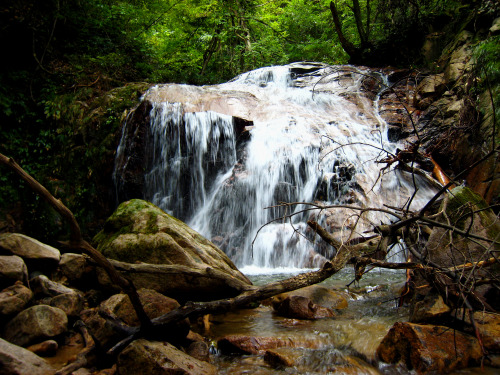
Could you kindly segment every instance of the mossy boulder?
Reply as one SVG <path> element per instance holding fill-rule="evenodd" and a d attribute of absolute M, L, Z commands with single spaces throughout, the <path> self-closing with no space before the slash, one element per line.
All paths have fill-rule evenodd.
<path fill-rule="evenodd" d="M 465 186 L 458 186 L 450 191 L 440 207 L 441 216 L 437 219 L 444 224 L 450 225 L 459 230 L 488 239 L 495 240 L 500 232 L 500 225 L 495 214 L 481 197 Z M 449 229 L 443 228 L 434 228 L 428 242 L 429 259 L 442 266 L 450 267 L 466 263 L 488 259 L 492 256 L 485 249 L 494 250 L 491 243 L 475 239 L 471 241 L 462 235 L 455 232 L 449 233 Z"/>
<path fill-rule="evenodd" d="M 495 214 L 481 197 L 466 186 L 458 186 L 449 192 L 440 207 L 439 214 L 435 219 L 449 228 L 435 226 L 427 242 L 427 259 L 444 268 L 459 266 L 471 262 L 478 262 L 490 259 L 500 248 L 498 244 L 491 241 L 497 241 L 500 231 L 500 223 Z M 497 288 L 485 285 L 475 287 L 475 295 L 496 308 L 500 307 Z M 498 262 L 486 268 L 477 268 L 463 271 L 463 277 L 473 277 L 477 279 L 483 277 L 488 278 L 491 274 L 496 275 L 500 270 Z M 472 239 L 469 235 L 477 236 Z"/>
<path fill-rule="evenodd" d="M 180 220 L 166 213 L 152 203 L 138 199 L 134 199 L 121 204 L 106 222 L 102 231 L 93 238 L 97 248 L 102 254 L 111 259 L 137 266 L 145 263 L 169 267 L 169 274 L 177 270 L 178 275 L 174 277 L 169 277 L 170 289 L 174 289 L 177 281 L 181 285 L 184 293 L 191 293 L 187 289 L 191 285 L 192 289 L 211 291 L 210 295 L 218 295 L 217 290 L 221 288 L 221 280 L 227 279 L 226 285 L 233 280 L 238 285 L 252 284 L 235 266 L 226 254 L 212 243 Z M 157 276 L 155 272 L 149 272 L 152 278 Z M 168 292 L 163 288 L 158 292 L 163 293 Z M 144 278 L 144 271 L 139 275 Z M 161 270 L 165 278 L 165 270 Z M 131 274 L 136 273 L 132 269 Z"/>

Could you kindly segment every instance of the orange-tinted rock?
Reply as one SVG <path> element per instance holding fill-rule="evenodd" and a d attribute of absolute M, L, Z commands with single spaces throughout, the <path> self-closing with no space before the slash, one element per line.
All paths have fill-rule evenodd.
<path fill-rule="evenodd" d="M 27 349 L 28 350 L 42 357 L 48 357 L 53 356 L 55 355 L 57 351 L 59 346 L 56 340 L 47 340 L 40 343 L 29 346 Z"/>
<path fill-rule="evenodd" d="M 228 335 L 218 340 L 218 348 L 221 352 L 229 354 L 231 353 L 238 354 L 253 354 L 255 355 L 264 354 L 266 350 L 284 347 L 303 347 L 316 348 L 320 345 L 319 342 L 311 341 L 295 341 L 291 339 L 285 339 L 274 337 L 260 337 L 241 335 Z"/>
<path fill-rule="evenodd" d="M 301 296 L 287 296 L 275 309 L 279 315 L 290 318 L 314 320 L 315 319 L 328 318 L 336 316 L 332 309 L 320 306 L 312 302 L 309 298 Z"/>
<path fill-rule="evenodd" d="M 381 361 L 389 363 L 403 362 L 407 367 L 421 373 L 427 373 L 431 372 L 442 373 L 474 365 L 479 362 L 482 356 L 481 348 L 477 340 L 473 337 L 443 326 L 421 325 L 409 323 L 397 322 L 392 327 L 382 341 L 377 349 L 377 354 Z"/>
<path fill-rule="evenodd" d="M 301 296 L 309 298 L 314 304 L 332 309 L 343 309 L 348 307 L 348 303 L 346 298 L 346 294 L 320 285 L 313 285 L 290 292 L 279 294 L 271 299 L 271 304 L 276 305 L 280 303 L 289 296 Z"/>

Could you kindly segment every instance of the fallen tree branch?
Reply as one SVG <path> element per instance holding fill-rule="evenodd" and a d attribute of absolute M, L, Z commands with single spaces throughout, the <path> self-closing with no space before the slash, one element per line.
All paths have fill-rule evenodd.
<path fill-rule="evenodd" d="M 84 347 L 82 351 L 77 355 L 76 360 L 65 366 L 55 373 L 55 375 L 68 375 L 81 368 L 86 366 L 88 364 L 89 360 L 88 356 L 96 349 L 96 345 L 94 341 L 87 328 L 83 322 L 79 320 L 75 324 L 75 328 L 79 328 L 81 334 L 84 340 Z"/>

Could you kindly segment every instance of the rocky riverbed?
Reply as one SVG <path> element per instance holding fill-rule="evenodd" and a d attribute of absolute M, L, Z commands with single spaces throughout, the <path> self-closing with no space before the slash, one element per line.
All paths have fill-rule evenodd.
<path fill-rule="evenodd" d="M 291 373 L 351 373 L 355 374 L 404 373 L 415 370 L 420 373 L 441 373 L 454 371 L 481 365 L 498 366 L 500 317 L 496 314 L 479 312 L 472 314 L 479 334 L 473 332 L 469 312 L 450 309 L 439 296 L 429 295 L 412 304 L 411 312 L 400 297 L 406 278 L 404 271 L 390 271 L 368 274 L 360 286 L 344 287 L 352 277 L 350 270 L 344 270 L 337 277 L 322 284 L 276 296 L 248 308 L 215 315 L 206 315 L 196 320 L 179 320 L 166 331 L 126 342 L 119 350 L 109 350 L 126 337 L 139 322 L 128 297 L 116 290 L 96 264 L 87 256 L 58 250 L 21 234 L 0 234 L 0 279 L 2 290 L 0 297 L 1 330 L 0 361 L 5 374 L 135 374 L 139 373 L 238 374 L 253 372 L 264 374 Z M 246 285 L 252 285 L 215 246 L 209 245 L 210 251 L 200 251 L 208 242 L 185 225 L 145 201 L 125 202 L 110 219 L 106 228 L 109 233 L 118 217 L 123 225 L 114 234 L 102 233 L 96 239 L 112 250 L 114 240 L 116 248 L 139 249 L 141 240 L 159 245 L 155 248 L 165 256 L 156 266 L 172 265 L 167 249 L 175 244 L 187 252 L 175 253 L 175 259 L 185 259 L 184 268 L 177 268 L 179 284 L 191 299 L 202 294 L 193 292 L 202 287 L 212 289 L 212 296 L 227 298 L 238 294 L 233 285 L 223 285 L 217 272 L 229 273 Z M 138 292 L 146 313 L 151 319 L 179 308 L 188 302 L 181 293 L 171 293 L 153 280 L 161 279 L 155 267 L 148 269 L 142 259 L 129 264 L 117 259 L 114 263 L 135 281 L 151 276 L 150 288 L 140 288 Z M 268 277 L 252 278 L 255 284 L 268 283 Z M 213 269 L 211 278 L 202 272 Z M 173 242 L 164 242 L 167 235 Z M 175 294 L 179 301 L 170 297 Z"/>

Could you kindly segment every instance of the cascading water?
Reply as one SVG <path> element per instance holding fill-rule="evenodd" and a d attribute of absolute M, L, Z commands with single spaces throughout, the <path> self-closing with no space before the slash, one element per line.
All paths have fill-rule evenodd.
<path fill-rule="evenodd" d="M 354 226 L 359 235 L 372 224 L 390 220 L 383 213 L 371 212 L 358 222 L 355 211 L 347 209 L 326 209 L 322 213 L 301 212 L 307 205 L 276 206 L 281 202 L 307 202 L 320 201 L 332 204 L 354 204 L 364 207 L 381 207 L 388 202 L 393 206 L 402 206 L 414 192 L 414 180 L 404 172 L 394 171 L 380 176 L 376 160 L 395 150 L 398 145 L 388 141 L 384 122 L 378 114 L 377 104 L 361 92 L 363 77 L 374 76 L 373 72 L 351 67 L 332 67 L 321 64 L 292 65 L 264 68 L 244 74 L 227 83 L 215 86 L 197 87 L 182 85 L 157 86 L 146 93 L 144 100 L 152 101 L 150 129 L 152 140 L 149 148 L 152 162 L 145 175 L 144 197 L 187 223 L 220 246 L 244 272 L 251 272 L 252 268 L 264 269 L 318 267 L 330 253 L 312 241 L 313 235 L 307 232 L 305 222 L 312 215 L 336 235 L 345 237 Z M 420 190 L 411 203 L 416 206 L 428 199 L 433 190 L 425 186 L 425 181 L 416 176 Z M 236 135 L 235 118 L 242 118 L 254 124 Z M 384 77 L 376 72 L 376 78 L 384 83 Z M 296 214 L 290 219 L 283 219 L 289 214 Z"/>

